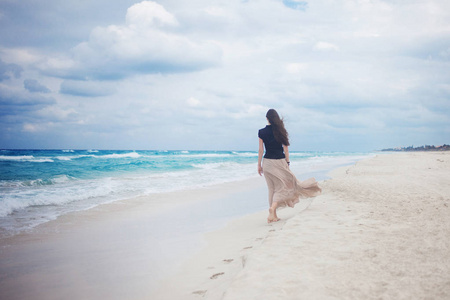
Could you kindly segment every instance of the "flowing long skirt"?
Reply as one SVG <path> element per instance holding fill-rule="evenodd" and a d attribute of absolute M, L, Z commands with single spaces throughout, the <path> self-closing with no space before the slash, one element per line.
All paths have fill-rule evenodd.
<path fill-rule="evenodd" d="M 299 202 L 299 198 L 308 198 L 317 196 L 321 194 L 321 189 L 318 185 L 317 181 L 313 178 L 310 178 L 304 181 L 297 180 L 294 174 L 290 170 L 288 165 L 285 159 L 263 159 L 263 173 L 267 183 L 269 192 L 269 205 L 272 205 L 273 201 L 278 202 L 278 207 L 282 207 L 286 206 L 292 207 Z"/>

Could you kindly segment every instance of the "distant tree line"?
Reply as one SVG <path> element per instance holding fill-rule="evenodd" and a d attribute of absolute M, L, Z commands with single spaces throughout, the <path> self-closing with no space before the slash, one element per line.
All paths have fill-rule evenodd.
<path fill-rule="evenodd" d="M 445 145 L 438 146 L 430 145 L 426 145 L 418 147 L 411 146 L 405 147 L 400 147 L 384 149 L 380 150 L 382 151 L 450 151 L 450 145 L 449 145 L 443 144 Z"/>

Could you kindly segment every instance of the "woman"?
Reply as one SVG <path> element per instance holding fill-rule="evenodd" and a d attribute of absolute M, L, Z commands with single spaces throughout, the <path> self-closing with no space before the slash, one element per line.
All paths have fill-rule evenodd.
<path fill-rule="evenodd" d="M 268 223 L 279 221 L 276 212 L 277 208 L 287 206 L 292 207 L 299 202 L 299 198 L 305 198 L 317 196 L 322 192 L 314 178 L 310 178 L 302 182 L 298 181 L 293 173 L 289 170 L 289 149 L 288 151 L 289 141 L 288 134 L 284 126 L 284 122 L 279 116 L 275 109 L 271 109 L 265 114 L 269 124 L 264 128 L 259 130 L 258 135 L 259 139 L 258 172 L 261 177 L 263 173 L 268 186 L 269 194 L 269 210 Z M 264 145 L 266 150 L 263 161 Z"/>

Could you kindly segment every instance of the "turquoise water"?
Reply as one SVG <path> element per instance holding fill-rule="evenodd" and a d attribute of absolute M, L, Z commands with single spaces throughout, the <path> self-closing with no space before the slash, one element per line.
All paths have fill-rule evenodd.
<path fill-rule="evenodd" d="M 257 152 L 241 151 L 124 151 L 102 150 L 0 150 L 0 229 L 2 233 L 18 232 L 48 221 L 70 212 L 92 208 L 100 204 L 151 194 L 198 188 L 227 182 L 236 181 L 258 176 L 256 172 Z M 309 171 L 327 169 L 353 161 L 358 157 L 365 157 L 368 153 L 291 152 L 291 167 Z"/>

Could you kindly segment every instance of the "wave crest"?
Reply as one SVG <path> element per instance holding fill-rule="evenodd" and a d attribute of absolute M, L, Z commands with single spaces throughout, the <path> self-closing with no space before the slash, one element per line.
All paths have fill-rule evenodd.
<path fill-rule="evenodd" d="M 95 156 L 93 157 L 100 158 L 113 158 L 117 159 L 124 158 L 137 158 L 141 157 L 141 155 L 135 152 L 129 152 L 131 153 L 115 154 L 111 154 Z"/>
<path fill-rule="evenodd" d="M 54 162 L 52 159 L 48 158 L 35 158 L 35 157 L 30 155 L 16 156 L 7 156 L 1 155 L 0 157 L 0 161 L 15 161 L 36 162 Z"/>

